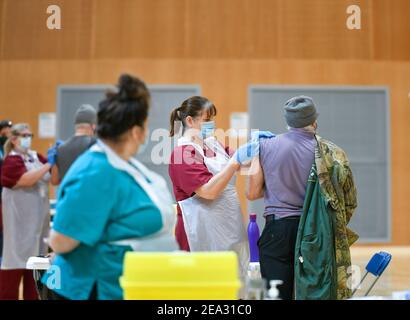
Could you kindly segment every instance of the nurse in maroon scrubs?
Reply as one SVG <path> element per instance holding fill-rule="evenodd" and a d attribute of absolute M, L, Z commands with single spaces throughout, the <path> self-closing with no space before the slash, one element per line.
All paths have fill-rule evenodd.
<path fill-rule="evenodd" d="M 171 130 L 170 135 L 175 136 L 175 124 L 179 121 L 182 125 L 182 135 L 177 141 L 177 145 L 172 152 L 169 167 L 169 173 L 173 186 L 174 194 L 177 201 L 177 213 L 176 238 L 181 250 L 192 251 L 233 251 L 237 253 L 241 269 L 244 270 L 248 261 L 248 247 L 247 238 L 243 222 L 243 218 L 235 185 L 236 174 L 242 163 L 251 159 L 258 154 L 258 144 L 252 142 L 241 146 L 234 154 L 229 148 L 225 148 L 214 136 L 214 121 L 217 111 L 213 103 L 204 97 L 194 96 L 184 101 L 181 106 L 173 110 L 170 119 Z"/>
<path fill-rule="evenodd" d="M 2 192 L 3 228 L 4 239 L 0 275 L 0 300 L 5 299 L 18 300 L 19 283 L 23 279 L 23 299 L 37 299 L 37 294 L 34 283 L 32 272 L 25 269 L 28 258 L 32 256 L 44 255 L 48 253 L 48 248 L 44 240 L 48 236 L 49 226 L 49 214 L 48 183 L 50 175 L 51 164 L 42 155 L 31 149 L 31 141 L 33 136 L 27 124 L 17 124 L 12 128 L 11 135 L 5 146 L 5 152 L 6 156 L 4 160 L 1 175 Z"/>

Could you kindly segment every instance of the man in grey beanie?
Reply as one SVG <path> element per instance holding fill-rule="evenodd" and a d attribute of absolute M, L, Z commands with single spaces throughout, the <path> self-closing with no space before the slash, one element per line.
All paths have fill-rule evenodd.
<path fill-rule="evenodd" d="M 278 287 L 281 299 L 289 300 L 293 298 L 294 278 L 294 250 L 299 222 L 302 211 L 306 190 L 306 185 L 312 164 L 314 160 L 316 143 L 315 132 L 317 125 L 316 121 L 318 114 L 312 98 L 305 96 L 299 96 L 289 99 L 284 105 L 284 116 L 288 126 L 288 132 L 278 135 L 272 139 L 265 139 L 260 141 L 260 151 L 259 158 L 253 159 L 251 172 L 257 173 L 249 177 L 247 196 L 248 200 L 255 200 L 264 197 L 265 207 L 264 215 L 266 222 L 265 227 L 258 243 L 260 256 L 260 264 L 262 277 L 268 280 L 282 280 L 283 284 Z"/>
<path fill-rule="evenodd" d="M 335 145 L 328 142 L 316 135 L 318 113 L 312 98 L 305 96 L 299 96 L 289 99 L 284 105 L 284 116 L 288 126 L 288 132 L 278 135 L 274 138 L 261 140 L 259 157 L 253 159 L 250 172 L 255 172 L 249 178 L 247 192 L 247 198 L 252 201 L 263 197 L 265 204 L 264 216 L 266 220 L 265 228 L 258 242 L 262 277 L 268 281 L 273 280 L 282 280 L 283 284 L 278 287 L 281 299 L 289 300 L 293 298 L 295 273 L 294 265 L 295 248 L 301 214 L 302 216 L 308 181 L 314 163 L 323 164 L 315 156 L 315 150 L 319 144 L 327 150 L 333 149 L 338 151 L 325 156 L 344 155 L 343 151 Z M 354 210 L 356 202 L 356 195 L 351 172 L 346 161 L 343 169 L 347 174 L 343 181 L 351 181 L 350 187 L 343 199 L 349 199 L 350 209 Z M 328 185 L 332 185 L 329 181 Z"/>
<path fill-rule="evenodd" d="M 58 147 L 55 158 L 55 165 L 52 169 L 52 176 L 51 183 L 54 185 L 59 185 L 70 167 L 78 157 L 92 146 L 96 142 L 95 133 L 97 122 L 97 113 L 94 107 L 88 104 L 82 104 L 76 112 L 74 120 L 75 128 L 75 134 L 65 142 Z"/>

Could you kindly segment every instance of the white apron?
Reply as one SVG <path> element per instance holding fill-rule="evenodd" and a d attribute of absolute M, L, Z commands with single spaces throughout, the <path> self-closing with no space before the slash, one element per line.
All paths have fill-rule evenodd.
<path fill-rule="evenodd" d="M 134 251 L 173 251 L 178 249 L 178 247 L 173 232 L 176 220 L 172 197 L 167 187 L 166 181 L 159 175 L 145 167 L 143 164 L 134 158 L 129 159 L 129 163 L 121 158 L 100 140 L 89 149 L 93 152 L 98 152 L 105 153 L 109 163 L 115 168 L 127 172 L 144 191 L 160 211 L 162 220 L 162 228 L 157 232 L 149 236 L 129 239 L 125 239 L 118 241 L 110 242 L 111 245 L 131 246 Z"/>
<path fill-rule="evenodd" d="M 248 241 L 243 222 L 243 217 L 235 185 L 236 177 L 234 176 L 219 197 L 213 200 L 208 200 L 196 195 L 184 200 L 178 202 L 182 212 L 185 231 L 191 251 L 233 251 L 238 255 L 240 274 L 241 278 L 245 279 L 246 274 L 249 262 L 249 250 Z M 216 157 L 206 157 L 201 147 L 197 144 L 182 136 L 178 141 L 178 146 L 187 145 L 191 145 L 203 156 L 205 165 L 210 172 L 214 175 L 220 172 L 229 163 L 229 157 L 225 150 L 213 136 L 204 140 L 205 145 L 216 153 Z"/>
<path fill-rule="evenodd" d="M 27 260 L 32 256 L 47 255 L 48 247 L 44 240 L 49 234 L 50 212 L 49 208 L 48 187 L 48 183 L 51 174 L 47 173 L 32 187 L 27 187 L 10 189 L 3 187 L 2 196 L 3 222 L 3 235 L 4 239 L 1 269 L 25 269 Z M 24 160 L 27 171 L 34 170 L 44 165 L 39 160 L 36 152 L 29 150 L 29 155 L 33 161 Z M 20 155 L 15 152 L 11 152 L 10 155 Z"/>

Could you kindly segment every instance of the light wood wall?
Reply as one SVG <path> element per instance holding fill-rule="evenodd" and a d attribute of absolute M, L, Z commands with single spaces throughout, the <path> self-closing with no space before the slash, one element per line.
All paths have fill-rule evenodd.
<path fill-rule="evenodd" d="M 410 60 L 410 1 L 404 0 L 196 0 L 0 0 L 0 18 L 1 50 L 0 55 L 1 59 L 103 59 L 107 58 L 190 59 L 348 59 Z M 46 7 L 51 4 L 60 5 L 62 14 L 62 29 L 58 31 L 46 29 Z M 362 30 L 347 30 L 346 25 L 346 9 L 351 3 L 361 7 Z"/>
<path fill-rule="evenodd" d="M 114 83 L 120 73 L 125 71 L 141 76 L 148 84 L 200 84 L 204 95 L 213 100 L 218 108 L 218 127 L 229 128 L 229 113 L 247 110 L 247 90 L 249 84 L 346 85 L 381 85 L 390 87 L 391 118 L 393 245 L 410 245 L 410 216 L 408 212 L 410 146 L 408 139 L 410 115 L 410 1 L 402 0 L 354 1 L 362 7 L 362 31 L 348 31 L 345 26 L 346 8 L 352 2 L 341 0 L 154 0 L 56 0 L 51 3 L 61 5 L 63 30 L 51 31 L 46 29 L 46 8 L 50 1 L 43 0 L 0 0 L 0 118 L 29 122 L 37 134 L 38 113 L 55 111 L 56 89 L 59 84 L 85 84 Z M 35 139 L 35 148 L 44 153 L 52 141 Z M 244 179 L 240 177 L 238 187 L 244 209 Z"/>

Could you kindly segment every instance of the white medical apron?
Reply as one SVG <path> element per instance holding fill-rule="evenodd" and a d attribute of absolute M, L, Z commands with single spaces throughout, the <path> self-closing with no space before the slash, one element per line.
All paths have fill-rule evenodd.
<path fill-rule="evenodd" d="M 166 182 L 161 176 L 150 170 L 133 157 L 127 162 L 121 158 L 100 140 L 89 149 L 93 152 L 98 152 L 105 153 L 110 164 L 116 169 L 124 171 L 130 175 L 135 181 L 147 194 L 152 201 L 158 208 L 161 214 L 162 222 L 162 228 L 157 232 L 149 236 L 138 238 L 126 239 L 110 242 L 111 245 L 130 246 L 135 251 L 170 251 L 179 250 L 173 232 L 175 225 L 176 217 L 171 194 L 168 189 Z"/>
<path fill-rule="evenodd" d="M 249 262 L 249 250 L 248 241 L 243 222 L 243 217 L 235 185 L 236 177 L 234 176 L 218 198 L 212 200 L 208 200 L 196 195 L 184 200 L 178 202 L 181 209 L 186 234 L 191 251 L 234 251 L 238 257 L 240 273 L 241 279 L 245 278 Z M 193 146 L 197 152 L 203 156 L 205 165 L 210 172 L 214 175 L 218 174 L 228 163 L 230 158 L 220 143 L 213 136 L 204 140 L 204 144 L 216 153 L 215 157 L 206 157 L 201 146 L 182 136 L 178 141 L 178 146 L 187 145 Z"/>
<path fill-rule="evenodd" d="M 47 254 L 48 247 L 45 241 L 49 233 L 50 214 L 48 192 L 48 182 L 50 179 L 50 174 L 46 173 L 33 187 L 18 187 L 11 189 L 4 187 L 2 192 L 3 226 L 3 235 L 4 239 L 1 269 L 25 269 L 27 260 L 32 256 L 45 255 Z M 10 155 L 18 155 L 23 158 L 27 171 L 38 169 L 43 165 L 38 158 L 37 153 L 33 151 L 29 151 L 29 157 L 25 158 L 16 152 L 12 151 Z"/>

